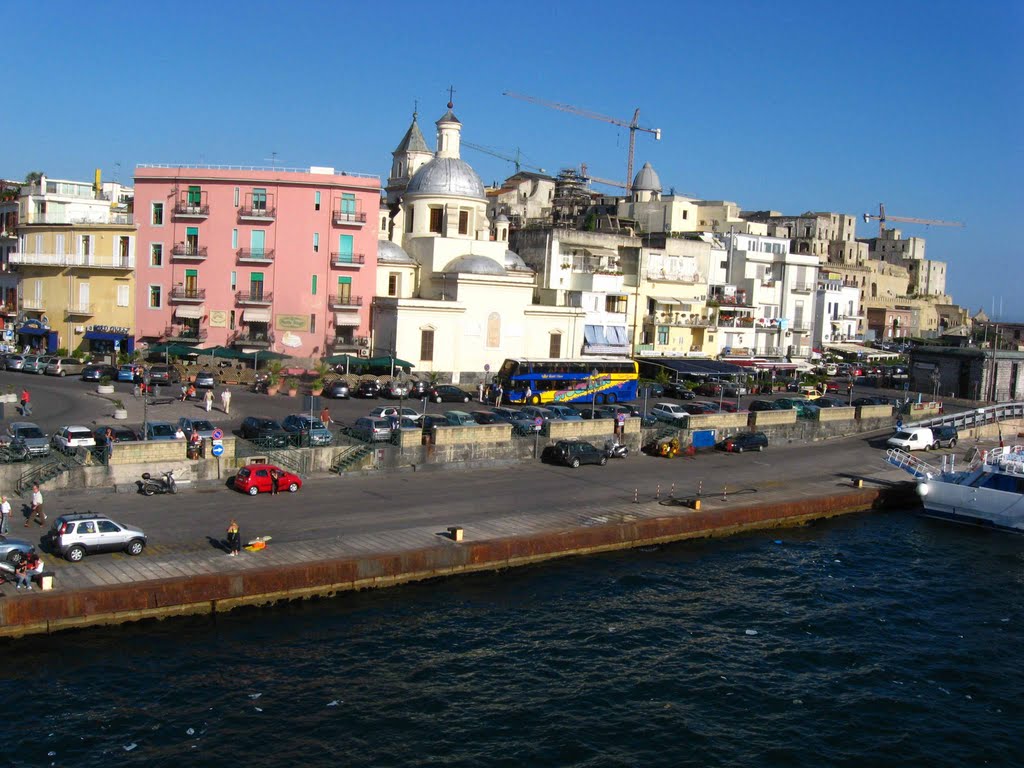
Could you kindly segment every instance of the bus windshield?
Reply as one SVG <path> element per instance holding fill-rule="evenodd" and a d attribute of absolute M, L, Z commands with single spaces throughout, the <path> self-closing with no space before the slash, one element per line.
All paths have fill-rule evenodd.
<path fill-rule="evenodd" d="M 638 376 L 637 362 L 627 358 L 535 359 L 505 359 L 491 384 L 492 390 L 500 385 L 504 402 L 541 405 L 580 402 L 597 404 L 632 401 L 636 399 Z"/>

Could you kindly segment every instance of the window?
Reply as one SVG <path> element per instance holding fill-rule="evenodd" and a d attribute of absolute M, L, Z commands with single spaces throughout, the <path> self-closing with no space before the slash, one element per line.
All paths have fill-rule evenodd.
<path fill-rule="evenodd" d="M 420 357 L 421 361 L 432 361 L 434 350 L 434 331 L 431 329 L 423 329 L 421 332 L 421 342 Z"/>
<path fill-rule="evenodd" d="M 159 285 L 149 285 L 149 308 L 158 309 L 162 307 L 162 287 Z"/>
<path fill-rule="evenodd" d="M 152 243 L 150 249 L 150 267 L 162 267 L 163 263 L 163 245 L 160 243 Z"/>
<path fill-rule="evenodd" d="M 231 249 L 238 249 L 238 230 L 233 228 L 231 239 Z"/>
<path fill-rule="evenodd" d="M 309 331 L 311 333 L 315 333 L 316 329 L 316 315 L 313 313 L 310 314 Z"/>
<path fill-rule="evenodd" d="M 163 226 L 164 212 L 164 207 L 163 203 L 151 203 L 151 224 L 154 226 Z"/>
<path fill-rule="evenodd" d="M 193 186 L 189 185 L 187 193 L 187 204 L 190 208 L 199 207 L 201 204 L 201 188 L 198 186 Z"/>
<path fill-rule="evenodd" d="M 561 333 L 551 333 L 549 340 L 549 349 L 548 358 L 556 358 L 560 357 L 561 347 Z"/>
<path fill-rule="evenodd" d="M 253 211 L 265 211 L 267 206 L 267 194 L 265 188 L 254 188 L 252 194 L 252 207 Z"/>
<path fill-rule="evenodd" d="M 657 326 L 657 344 L 662 345 L 669 345 L 669 326 Z"/>
<path fill-rule="evenodd" d="M 185 278 L 184 287 L 186 294 L 191 297 L 198 297 L 198 269 L 187 269 L 185 272 Z"/>
<path fill-rule="evenodd" d="M 319 233 L 313 233 L 313 248 L 314 252 L 319 252 Z"/>
<path fill-rule="evenodd" d="M 117 285 L 117 307 L 128 307 L 130 298 L 130 287 L 126 285 Z"/>
<path fill-rule="evenodd" d="M 236 330 L 236 310 L 230 310 L 229 317 L 229 330 Z"/>
<path fill-rule="evenodd" d="M 315 296 L 317 293 L 317 289 L 318 275 L 311 275 L 311 294 Z"/>
<path fill-rule="evenodd" d="M 459 234 L 467 234 L 469 226 L 469 212 L 465 210 L 459 211 Z"/>
<path fill-rule="evenodd" d="M 399 296 L 400 273 L 391 272 L 388 277 L 388 296 Z"/>
<path fill-rule="evenodd" d="M 346 301 L 351 298 L 352 278 L 347 276 L 343 277 L 338 277 L 337 296 L 339 300 L 344 300 Z"/>
<path fill-rule="evenodd" d="M 352 235 L 344 235 L 339 235 L 339 243 L 338 248 L 337 261 L 341 263 L 354 263 L 353 255 L 354 239 Z"/>
<path fill-rule="evenodd" d="M 263 294 L 263 282 L 264 276 L 262 272 L 252 272 L 250 275 L 250 296 L 256 298 L 262 298 Z"/>
<path fill-rule="evenodd" d="M 236 208 L 239 206 L 240 192 L 239 187 L 235 187 L 233 193 L 233 204 Z"/>
<path fill-rule="evenodd" d="M 414 217 L 414 209 L 410 208 L 408 211 L 408 216 L 406 226 L 406 231 L 411 233 L 413 231 Z"/>
<path fill-rule="evenodd" d="M 442 224 L 443 212 L 441 208 L 437 207 L 431 207 L 430 211 L 429 232 L 434 233 L 442 233 Z"/>
<path fill-rule="evenodd" d="M 341 212 L 345 214 L 356 214 L 356 201 L 354 193 L 343 193 L 341 201 Z"/>
<path fill-rule="evenodd" d="M 100 533 L 120 533 L 121 529 L 117 525 L 110 521 L 102 520 L 97 521 L 98 528 Z"/>
<path fill-rule="evenodd" d="M 321 191 L 315 191 L 315 196 L 314 207 L 317 212 L 321 209 Z"/>
<path fill-rule="evenodd" d="M 234 292 L 237 286 L 237 275 L 236 271 L 230 271 L 230 283 L 231 291 Z"/>

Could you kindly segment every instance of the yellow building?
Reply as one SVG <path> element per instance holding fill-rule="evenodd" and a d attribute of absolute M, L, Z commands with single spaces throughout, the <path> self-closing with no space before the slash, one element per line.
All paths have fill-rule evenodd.
<path fill-rule="evenodd" d="M 111 200 L 111 195 L 88 183 L 53 180 L 44 177 L 21 192 L 18 216 L 18 250 L 9 255 L 10 269 L 17 275 L 19 287 L 19 322 L 15 332 L 17 345 L 51 352 L 61 348 L 93 355 L 133 351 L 135 296 L 134 280 L 135 248 L 135 228 L 123 200 Z"/>

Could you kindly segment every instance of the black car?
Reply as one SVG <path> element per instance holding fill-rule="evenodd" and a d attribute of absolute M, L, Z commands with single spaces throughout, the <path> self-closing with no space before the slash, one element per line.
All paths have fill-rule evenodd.
<path fill-rule="evenodd" d="M 468 403 L 471 399 L 469 394 L 465 391 L 458 387 L 453 385 L 436 385 L 430 389 L 427 396 L 432 400 L 438 403 L 447 402 L 457 402 Z"/>
<path fill-rule="evenodd" d="M 336 399 L 348 399 L 350 395 L 349 387 L 346 381 L 342 379 L 335 379 L 325 385 L 322 394 L 325 397 Z"/>
<path fill-rule="evenodd" d="M 411 399 L 417 399 L 422 398 L 427 395 L 430 389 L 430 386 L 427 382 L 419 380 L 410 380 L 407 384 L 407 396 Z"/>
<path fill-rule="evenodd" d="M 246 417 L 241 424 L 240 433 L 243 438 L 260 442 L 263 446 L 276 448 L 287 447 L 289 443 L 289 433 L 283 429 L 280 423 L 272 419 L 261 417 Z"/>
<path fill-rule="evenodd" d="M 661 399 L 667 394 L 666 387 L 661 384 L 654 382 L 641 383 L 638 389 L 638 397 L 642 398 L 646 395 L 650 399 Z"/>
<path fill-rule="evenodd" d="M 724 451 L 729 452 L 741 453 L 745 451 L 763 451 L 768 445 L 768 440 L 766 436 L 763 432 L 749 432 L 745 433 L 740 433 L 726 438 L 716 445 L 717 448 Z"/>
<path fill-rule="evenodd" d="M 765 411 L 780 410 L 783 408 L 774 401 L 766 400 L 754 400 L 749 404 L 748 409 L 753 412 L 760 411 Z"/>
<path fill-rule="evenodd" d="M 541 457 L 542 461 L 549 463 L 558 463 L 577 468 L 582 464 L 591 464 L 604 465 L 608 462 L 606 453 L 586 441 L 563 440 L 545 447 Z"/>
<path fill-rule="evenodd" d="M 133 442 L 139 440 L 139 435 L 133 430 L 127 427 L 110 425 L 110 426 L 103 425 L 95 428 L 93 434 L 97 446 L 103 446 L 107 429 L 110 429 L 115 442 Z"/>
<path fill-rule="evenodd" d="M 174 384 L 180 382 L 180 376 L 178 372 L 174 367 L 166 365 L 154 365 L 149 370 L 149 379 L 151 384 Z"/>
<path fill-rule="evenodd" d="M 685 400 L 691 400 L 696 397 L 695 393 L 681 382 L 671 382 L 664 387 L 664 394 L 669 397 Z"/>
<path fill-rule="evenodd" d="M 485 411 L 479 410 L 471 412 L 471 415 L 477 424 L 489 424 L 502 423 L 505 421 L 492 411 Z"/>
<path fill-rule="evenodd" d="M 109 377 L 114 382 L 117 378 L 117 367 L 105 364 L 93 364 L 85 367 L 81 375 L 81 379 L 85 381 L 99 381 L 105 377 Z"/>
<path fill-rule="evenodd" d="M 353 394 L 354 397 L 368 399 L 377 399 L 380 389 L 378 381 L 371 379 L 359 381 Z"/>
<path fill-rule="evenodd" d="M 938 426 L 932 428 L 933 437 L 935 441 L 933 445 L 939 447 L 954 448 L 957 444 L 959 435 L 957 429 L 952 426 Z"/>
<path fill-rule="evenodd" d="M 821 397 L 811 401 L 812 403 L 820 408 L 839 407 L 846 407 L 848 403 L 838 399 L 825 396 L 827 397 Z"/>

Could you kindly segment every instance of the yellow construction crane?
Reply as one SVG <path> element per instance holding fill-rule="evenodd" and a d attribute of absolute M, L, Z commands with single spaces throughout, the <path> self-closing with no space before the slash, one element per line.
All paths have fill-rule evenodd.
<path fill-rule="evenodd" d="M 891 216 L 887 216 L 883 203 L 879 203 L 879 214 L 875 215 L 866 213 L 862 215 L 865 223 L 869 223 L 873 218 L 879 221 L 879 238 L 884 237 L 884 232 L 886 221 L 922 224 L 930 226 L 945 226 L 964 227 L 964 223 L 938 220 L 931 220 L 909 217 Z"/>
<path fill-rule="evenodd" d="M 465 141 L 461 141 L 461 145 L 506 161 L 513 163 L 517 173 L 524 167 L 542 173 L 546 173 L 545 169 L 527 164 L 521 161 L 521 155 L 519 147 L 516 148 L 514 156 L 509 156 L 498 152 L 490 148 Z"/>
<path fill-rule="evenodd" d="M 653 134 L 656 140 L 660 141 L 662 129 L 641 127 L 638 122 L 640 108 L 635 110 L 632 120 L 627 121 L 614 118 L 566 104 L 546 100 L 513 92 L 505 91 L 503 95 L 523 100 L 550 108 L 575 114 L 590 119 L 599 120 L 619 126 L 629 128 L 629 141 L 626 184 L 623 186 L 628 190 L 632 183 L 636 132 L 641 131 Z"/>

